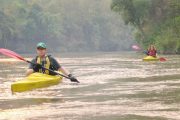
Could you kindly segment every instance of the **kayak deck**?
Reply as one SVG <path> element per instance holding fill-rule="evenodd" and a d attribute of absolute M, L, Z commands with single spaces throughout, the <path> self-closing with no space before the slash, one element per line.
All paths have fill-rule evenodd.
<path fill-rule="evenodd" d="M 151 56 L 147 56 L 143 58 L 143 61 L 159 61 L 159 58 L 158 58 Z"/>
<path fill-rule="evenodd" d="M 22 92 L 32 90 L 38 88 L 42 88 L 47 87 L 52 85 L 56 85 L 60 83 L 62 81 L 62 77 L 60 76 L 53 76 L 45 74 L 39 73 L 34 73 L 30 75 L 23 80 L 18 81 L 13 83 L 12 85 L 11 83 L 11 91 L 14 92 Z"/>

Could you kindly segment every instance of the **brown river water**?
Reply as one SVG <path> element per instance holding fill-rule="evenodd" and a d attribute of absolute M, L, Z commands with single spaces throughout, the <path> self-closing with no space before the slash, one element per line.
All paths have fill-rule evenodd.
<path fill-rule="evenodd" d="M 54 55 L 61 63 L 61 65 L 71 71 L 78 79 L 82 83 L 78 84 L 72 83 L 69 80 L 65 79 L 60 84 L 46 88 L 38 89 L 31 91 L 16 94 L 12 95 L 10 86 L 14 82 L 24 78 L 24 74 L 28 64 L 17 60 L 0 56 L 0 119 L 5 120 L 44 120 L 48 119 L 59 120 L 180 120 L 180 56 L 176 55 L 164 56 L 168 60 L 165 62 L 143 62 L 142 59 L 144 55 L 132 52 L 117 52 L 115 53 L 106 53 L 62 54 L 59 58 L 59 55 Z M 26 57 L 31 59 L 32 55 L 23 55 Z"/>

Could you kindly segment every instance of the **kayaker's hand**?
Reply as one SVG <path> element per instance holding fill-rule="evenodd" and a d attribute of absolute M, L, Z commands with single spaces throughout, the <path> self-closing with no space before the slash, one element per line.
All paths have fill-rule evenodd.
<path fill-rule="evenodd" d="M 33 69 L 36 70 L 41 68 L 42 66 L 42 65 L 37 63 L 37 64 L 34 65 Z"/>
<path fill-rule="evenodd" d="M 148 55 L 148 51 L 143 51 L 144 54 Z"/>
<path fill-rule="evenodd" d="M 68 77 L 70 78 L 71 82 L 75 82 L 79 83 L 79 81 L 71 74 L 69 74 Z"/>

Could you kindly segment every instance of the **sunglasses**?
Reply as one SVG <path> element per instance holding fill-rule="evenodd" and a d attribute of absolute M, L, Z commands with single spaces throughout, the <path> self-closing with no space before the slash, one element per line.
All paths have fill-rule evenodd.
<path fill-rule="evenodd" d="M 38 50 L 45 50 L 46 48 L 41 47 L 37 47 Z"/>

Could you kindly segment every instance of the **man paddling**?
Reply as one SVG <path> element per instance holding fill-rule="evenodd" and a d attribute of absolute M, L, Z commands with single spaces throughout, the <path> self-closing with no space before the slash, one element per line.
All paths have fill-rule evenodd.
<path fill-rule="evenodd" d="M 26 73 L 27 76 L 35 72 L 38 72 L 51 75 L 56 75 L 56 73 L 54 72 L 53 71 L 57 71 L 61 71 L 64 75 L 68 76 L 72 82 L 77 82 L 78 80 L 69 73 L 71 72 L 69 72 L 63 67 L 58 63 L 56 59 L 49 55 L 47 55 L 47 47 L 45 43 L 41 42 L 37 44 L 37 56 L 30 62 L 32 62 L 30 65 Z M 49 69 L 54 70 L 52 71 L 51 71 L 47 70 L 48 69 Z M 33 63 L 35 63 L 35 64 L 31 64 Z M 47 69 L 45 69 L 43 68 L 47 68 Z"/>
<path fill-rule="evenodd" d="M 154 45 L 150 45 L 146 53 L 148 55 L 153 57 L 157 57 L 157 51 Z"/>

